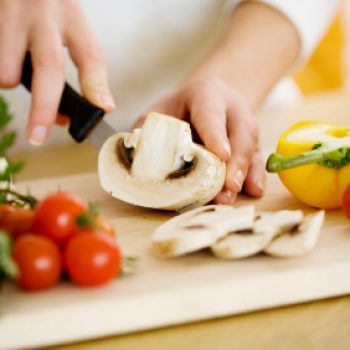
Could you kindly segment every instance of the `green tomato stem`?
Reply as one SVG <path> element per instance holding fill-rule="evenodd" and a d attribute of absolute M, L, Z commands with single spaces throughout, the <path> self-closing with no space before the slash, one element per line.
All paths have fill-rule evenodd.
<path fill-rule="evenodd" d="M 4 199 L 0 201 L 0 203 L 6 203 L 16 205 L 23 207 L 27 205 L 31 208 L 34 208 L 38 202 L 38 200 L 34 197 L 30 195 L 22 195 L 22 194 L 10 189 L 11 188 L 3 188 L 5 189 L 0 189 L 0 198 Z M 14 197 L 13 199 L 8 199 L 8 195 L 10 195 Z"/>

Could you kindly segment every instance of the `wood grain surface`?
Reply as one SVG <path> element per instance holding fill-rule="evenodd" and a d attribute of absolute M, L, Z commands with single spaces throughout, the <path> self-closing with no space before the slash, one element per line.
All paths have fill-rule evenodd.
<path fill-rule="evenodd" d="M 275 349 L 350 349 L 349 327 L 350 321 L 350 297 L 338 298 L 294 306 L 213 320 L 191 324 L 86 342 L 59 347 L 54 349 L 141 349 L 191 349 L 195 348 L 206 349 Z M 281 107 L 267 110 L 259 116 L 262 144 L 263 149 L 267 151 L 273 148 L 278 134 L 288 125 L 299 119 L 315 119 L 349 124 L 350 116 L 350 94 L 337 92 L 333 94 L 322 94 L 309 99 L 300 106 L 292 108 Z M 34 154 L 22 154 L 17 157 L 28 160 L 28 166 L 21 176 L 21 179 L 41 178 L 90 171 L 96 168 L 96 151 L 87 146 L 74 146 L 70 148 L 38 151 Z"/>

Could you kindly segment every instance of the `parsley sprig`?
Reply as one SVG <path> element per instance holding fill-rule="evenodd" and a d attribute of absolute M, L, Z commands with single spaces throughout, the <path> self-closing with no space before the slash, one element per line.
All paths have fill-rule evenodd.
<path fill-rule="evenodd" d="M 0 95 L 0 180 L 1 184 L 0 191 L 0 203 L 7 203 L 15 206 L 24 207 L 26 206 L 32 208 L 36 205 L 37 201 L 33 196 L 20 194 L 11 188 L 11 182 L 16 174 L 24 167 L 24 161 L 13 161 L 9 158 L 8 153 L 10 149 L 15 143 L 17 135 L 15 131 L 7 129 L 9 124 L 13 118 L 6 101 L 3 96 Z"/>
<path fill-rule="evenodd" d="M 12 114 L 10 113 L 8 105 L 6 101 L 3 96 L 0 96 L 0 158 L 4 158 L 7 159 L 7 164 L 0 172 L 0 181 L 5 181 L 10 182 L 12 177 L 22 169 L 24 165 L 24 161 L 12 161 L 7 158 L 9 149 L 13 146 L 16 140 L 16 132 L 12 130 L 8 130 L 8 125 L 12 119 Z"/>
<path fill-rule="evenodd" d="M 11 188 L 11 184 L 14 174 L 18 173 L 24 166 L 24 162 L 20 161 L 11 161 L 8 157 L 8 151 L 14 144 L 16 140 L 16 132 L 12 130 L 8 130 L 8 126 L 12 119 L 12 114 L 10 113 L 8 105 L 4 97 L 0 96 L 0 180 L 1 184 L 0 191 L 0 203 L 7 203 L 12 205 L 25 206 L 28 204 L 31 208 L 33 200 L 32 201 L 31 196 L 26 196 L 16 192 Z M 18 277 L 18 268 L 11 255 L 12 247 L 12 241 L 10 236 L 5 230 L 0 230 L 0 286 L 5 279 L 14 279 Z"/>
<path fill-rule="evenodd" d="M 0 229 L 0 286 L 3 281 L 7 279 L 17 279 L 19 272 L 18 267 L 13 259 L 11 255 L 13 243 L 8 233 Z"/>

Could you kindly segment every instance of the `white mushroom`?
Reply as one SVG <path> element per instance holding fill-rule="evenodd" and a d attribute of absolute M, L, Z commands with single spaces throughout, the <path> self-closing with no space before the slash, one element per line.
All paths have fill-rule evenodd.
<path fill-rule="evenodd" d="M 313 249 L 316 244 L 318 238 L 323 224 L 325 215 L 324 211 L 320 211 L 317 213 L 306 216 L 302 223 L 289 232 L 289 233 L 279 236 L 269 244 L 267 248 L 264 250 L 267 254 L 279 257 L 291 257 L 300 256 L 306 254 Z"/>
<path fill-rule="evenodd" d="M 105 142 L 99 154 L 98 167 L 99 176 L 102 187 L 113 196 L 129 203 L 145 207 L 172 210 L 179 210 L 188 209 L 205 204 L 214 198 L 221 189 L 225 179 L 226 166 L 224 162 L 200 145 L 193 143 L 189 124 L 178 119 L 156 113 L 150 113 L 147 117 L 142 129 L 136 129 L 131 133 L 119 133 L 112 136 Z"/>
<path fill-rule="evenodd" d="M 299 210 L 295 211 L 282 210 L 274 213 L 272 212 L 268 212 L 258 213 L 255 219 L 254 226 L 251 230 L 249 230 L 234 232 L 216 242 L 211 248 L 213 254 L 220 258 L 227 259 L 238 259 L 254 255 L 262 251 L 271 241 L 276 236 L 292 229 L 299 224 L 300 224 L 303 218 L 303 212 Z"/>
<path fill-rule="evenodd" d="M 254 206 L 248 206 L 236 208 L 231 206 L 221 205 L 212 205 L 201 207 L 177 216 L 169 220 L 157 228 L 154 233 L 152 242 L 153 252 L 157 255 L 163 257 L 173 257 L 182 255 L 202 249 L 211 246 L 219 239 L 225 236 L 230 232 L 234 231 L 251 229 L 253 227 L 254 215 Z"/>

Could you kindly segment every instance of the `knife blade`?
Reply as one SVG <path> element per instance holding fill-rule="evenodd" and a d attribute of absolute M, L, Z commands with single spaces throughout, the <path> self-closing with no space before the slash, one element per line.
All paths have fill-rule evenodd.
<path fill-rule="evenodd" d="M 68 131 L 74 140 L 79 143 L 86 139 L 97 148 L 100 148 L 106 139 L 110 136 L 116 133 L 116 132 L 103 118 L 105 114 L 104 110 L 94 105 L 82 96 L 76 91 L 66 82 L 63 91 L 59 107 L 58 112 L 68 117 L 70 120 Z M 21 82 L 29 92 L 31 91 L 31 87 L 33 71 L 30 52 L 26 52 L 22 71 Z"/>

